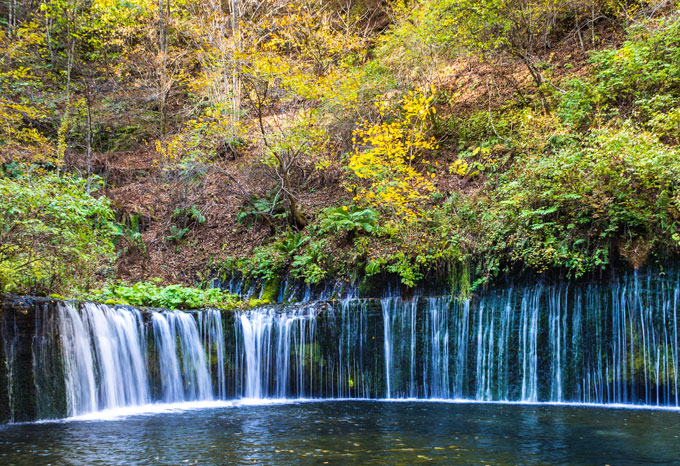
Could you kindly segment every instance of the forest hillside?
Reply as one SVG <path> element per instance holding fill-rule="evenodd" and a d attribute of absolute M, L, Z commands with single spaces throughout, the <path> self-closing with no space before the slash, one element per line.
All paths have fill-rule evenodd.
<path fill-rule="evenodd" d="M 236 297 L 206 286 L 214 276 L 234 274 L 273 285 L 286 276 L 312 284 L 333 280 L 356 281 L 385 274 L 397 277 L 406 288 L 433 277 L 464 295 L 510 273 L 556 273 L 571 280 L 615 267 L 638 267 L 677 254 L 680 244 L 680 15 L 677 2 L 652 0 L 271 0 L 9 0 L 0 9 L 0 293 L 81 296 L 171 307 L 232 306 Z"/>

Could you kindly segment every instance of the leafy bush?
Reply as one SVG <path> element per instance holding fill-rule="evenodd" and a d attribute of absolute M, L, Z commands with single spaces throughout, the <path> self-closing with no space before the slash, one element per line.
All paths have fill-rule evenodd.
<path fill-rule="evenodd" d="M 246 258 L 246 262 L 243 268 L 246 275 L 250 278 L 262 279 L 266 281 L 273 279 L 281 272 L 285 260 L 281 253 L 275 249 L 274 245 L 264 245 L 254 249 L 252 255 Z"/>
<path fill-rule="evenodd" d="M 294 256 L 290 271 L 293 277 L 300 278 L 309 283 L 316 284 L 325 278 L 328 272 L 327 256 L 325 252 L 326 240 L 322 239 L 321 240 L 310 242 L 303 252 Z"/>
<path fill-rule="evenodd" d="M 478 254 L 497 258 L 508 257 L 511 261 L 520 262 L 540 270 L 550 267 L 566 268 L 575 276 L 607 266 L 616 250 L 635 266 L 641 266 L 652 246 L 676 249 L 673 237 L 680 227 L 680 151 L 663 144 L 651 134 L 638 131 L 631 124 L 619 129 L 609 128 L 593 132 L 581 142 L 561 143 L 554 152 L 526 155 L 521 163 L 517 163 L 496 194 L 485 201 L 470 226 L 482 240 Z"/>
<path fill-rule="evenodd" d="M 378 215 L 375 210 L 368 208 L 364 209 L 354 206 L 351 209 L 346 206 L 338 208 L 327 208 L 322 211 L 320 226 L 322 233 L 343 231 L 348 233 L 365 232 L 370 234 L 376 231 L 378 223 Z"/>
<path fill-rule="evenodd" d="M 206 217 L 197 206 L 193 205 L 189 207 L 180 208 L 176 208 L 171 216 L 172 220 L 179 223 L 180 226 L 186 227 L 192 225 L 203 225 L 206 221 Z"/>
<path fill-rule="evenodd" d="M 95 278 L 96 274 L 110 265 L 114 257 L 112 238 L 112 223 L 114 216 L 107 197 L 96 198 L 88 194 L 86 180 L 52 174 L 44 176 L 27 175 L 14 179 L 0 178 L 0 292 L 23 293 L 48 293 L 52 291 L 64 292 L 79 286 L 88 286 Z"/>
<path fill-rule="evenodd" d="M 310 238 L 305 236 L 301 233 L 295 232 L 289 232 L 280 240 L 274 245 L 277 250 L 289 256 L 293 254 L 303 246 Z"/>
<path fill-rule="evenodd" d="M 649 99 L 659 94 L 670 93 L 676 95 L 680 92 L 677 86 L 680 81 L 680 20 L 677 16 L 658 22 L 643 22 L 629 29 L 628 39 L 619 49 L 608 49 L 594 54 L 592 58 L 597 68 L 596 83 L 598 95 L 604 100 L 611 102 L 621 102 L 626 100 L 630 102 Z"/>
<path fill-rule="evenodd" d="M 569 126 L 576 129 L 580 128 L 589 123 L 592 119 L 595 104 L 590 85 L 580 79 L 570 79 L 564 86 L 567 90 L 561 97 L 558 103 L 558 116 Z"/>
<path fill-rule="evenodd" d="M 680 123 L 680 18 L 677 14 L 658 20 L 643 21 L 628 29 L 628 38 L 620 47 L 601 50 L 593 53 L 590 60 L 596 67 L 591 76 L 584 78 L 568 78 L 560 84 L 564 91 L 557 99 L 557 114 L 570 129 L 578 130 L 598 121 L 608 121 L 615 117 L 629 118 L 644 125 L 658 136 L 677 143 Z"/>
<path fill-rule="evenodd" d="M 170 230 L 170 234 L 167 238 L 168 241 L 173 242 L 177 242 L 183 239 L 184 237 L 190 230 L 189 228 L 182 228 L 175 225 L 171 225 Z"/>
<path fill-rule="evenodd" d="M 105 288 L 81 295 L 80 298 L 87 300 L 92 300 L 112 304 L 124 304 L 136 306 L 155 307 L 171 309 L 192 309 L 209 308 L 232 309 L 239 304 L 237 295 L 233 295 L 216 288 L 201 289 L 176 285 L 171 285 L 163 287 L 159 285 L 160 280 L 157 279 L 154 283 L 144 282 L 139 282 L 131 285 L 123 283 L 110 284 Z"/>
<path fill-rule="evenodd" d="M 274 219 L 286 219 L 287 213 L 283 206 L 282 199 L 274 193 L 269 193 L 273 195 L 269 198 L 259 198 L 253 197 L 250 203 L 245 204 L 237 217 L 237 221 L 241 224 L 245 224 L 251 227 L 253 223 L 267 218 Z"/>
<path fill-rule="evenodd" d="M 206 217 L 197 206 L 193 205 L 189 207 L 177 208 L 172 213 L 171 218 L 176 224 L 170 227 L 171 230 L 167 240 L 176 242 L 181 240 L 191 229 L 203 224 L 206 222 Z"/>
<path fill-rule="evenodd" d="M 365 121 L 354 132 L 355 151 L 350 155 L 348 166 L 355 178 L 348 189 L 355 191 L 355 201 L 389 212 L 408 221 L 413 221 L 422 216 L 423 204 L 435 189 L 430 176 L 426 176 L 421 170 L 428 164 L 423 158 L 423 152 L 438 149 L 435 138 L 428 135 L 428 130 L 435 118 L 436 109 L 432 106 L 434 97 L 421 92 L 410 92 L 395 106 L 384 100 L 376 103 L 376 109 L 381 116 L 381 120 L 374 122 Z"/>
<path fill-rule="evenodd" d="M 114 243 L 118 249 L 118 255 L 120 256 L 130 251 L 134 251 L 146 254 L 147 250 L 142 235 L 140 218 L 138 215 L 132 214 L 127 217 L 127 221 L 123 221 L 120 223 L 113 223 L 112 228 L 112 234 Z"/>

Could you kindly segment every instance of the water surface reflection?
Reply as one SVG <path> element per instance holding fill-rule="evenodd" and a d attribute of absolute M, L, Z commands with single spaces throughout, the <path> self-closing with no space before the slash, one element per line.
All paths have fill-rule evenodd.
<path fill-rule="evenodd" d="M 265 465 L 345 465 L 349 464 L 384 465 L 436 464 L 461 465 L 680 465 L 680 413 L 672 411 L 638 410 L 586 407 L 504 404 L 349 401 L 327 401 L 258 405 L 228 405 L 206 409 L 159 413 L 98 421 L 75 420 L 64 422 L 13 425 L 0 427 L 0 464 L 7 465 L 204 465 L 260 464 Z"/>

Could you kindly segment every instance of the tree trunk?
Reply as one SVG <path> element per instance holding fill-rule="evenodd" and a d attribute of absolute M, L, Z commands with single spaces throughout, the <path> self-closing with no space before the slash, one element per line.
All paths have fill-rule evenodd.
<path fill-rule="evenodd" d="M 240 50 L 240 38 L 239 21 L 240 17 L 238 0 L 232 0 L 232 14 L 231 16 L 232 32 L 234 43 L 234 55 L 232 73 L 232 110 L 234 126 L 238 125 L 240 118 L 240 83 L 238 67 L 238 61 L 236 55 Z"/>
<path fill-rule="evenodd" d="M 292 194 L 287 193 L 287 195 L 290 207 L 291 219 L 291 223 L 296 227 L 300 229 L 305 228 L 308 222 L 300 210 L 299 204 L 296 198 Z"/>
<path fill-rule="evenodd" d="M 160 134 L 161 140 L 165 139 L 167 130 L 166 125 L 167 120 L 166 101 L 168 89 L 167 63 L 169 22 L 170 8 L 170 0 L 159 0 L 159 49 L 160 59 L 158 99 L 159 99 L 159 118 Z"/>
<path fill-rule="evenodd" d="M 86 113 L 87 135 L 86 147 L 87 169 L 87 191 L 89 194 L 91 187 L 91 177 L 92 171 L 91 167 L 92 149 L 92 127 L 91 104 L 91 92 L 89 79 L 86 83 Z"/>
<path fill-rule="evenodd" d="M 543 79 L 542 73 L 540 71 L 533 63 L 530 57 L 527 55 L 520 54 L 520 57 L 525 64 L 536 86 L 539 97 L 543 110 L 546 115 L 550 113 L 548 108 L 547 101 L 542 89 Z"/>

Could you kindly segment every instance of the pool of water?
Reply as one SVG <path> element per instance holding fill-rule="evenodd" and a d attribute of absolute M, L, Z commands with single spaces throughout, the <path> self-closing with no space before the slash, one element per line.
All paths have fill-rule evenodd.
<path fill-rule="evenodd" d="M 346 465 L 350 464 L 383 465 L 439 464 L 454 465 L 680 465 L 680 412 L 674 411 L 547 405 L 361 401 L 310 401 L 279 403 L 219 403 L 212 405 L 159 406 L 146 408 L 144 413 L 115 412 L 66 421 L 0 426 L 0 465 L 255 465 Z"/>

